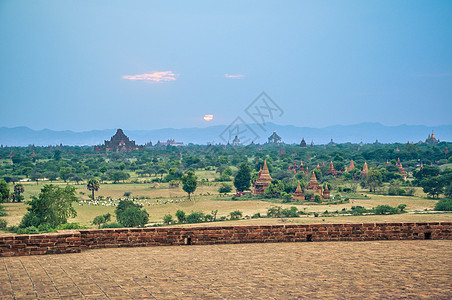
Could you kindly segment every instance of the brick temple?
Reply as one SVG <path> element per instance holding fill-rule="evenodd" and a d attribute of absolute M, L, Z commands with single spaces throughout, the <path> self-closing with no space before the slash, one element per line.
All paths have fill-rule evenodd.
<path fill-rule="evenodd" d="M 102 152 L 128 152 L 134 150 L 139 150 L 144 148 L 144 146 L 140 146 L 135 144 L 135 141 L 129 139 L 124 133 L 122 129 L 118 129 L 116 133 L 110 140 L 110 141 L 105 140 L 103 145 L 99 145 L 94 147 L 94 150 L 99 153 Z"/>
<path fill-rule="evenodd" d="M 260 195 L 264 194 L 264 190 L 268 187 L 270 183 L 273 179 L 270 175 L 267 165 L 266 161 L 265 159 L 263 168 L 259 171 L 258 179 L 254 182 L 253 187 L 253 194 L 256 195 Z"/>

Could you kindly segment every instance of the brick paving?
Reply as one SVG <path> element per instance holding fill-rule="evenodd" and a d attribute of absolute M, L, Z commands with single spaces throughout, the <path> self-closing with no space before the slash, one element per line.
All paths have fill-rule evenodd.
<path fill-rule="evenodd" d="M 0 258 L 0 299 L 75 299 L 79 298 L 108 299 L 244 299 L 248 298 L 261 299 L 323 298 L 346 299 L 379 298 L 416 298 L 452 299 L 452 241 L 442 240 L 415 241 L 328 242 L 300 243 L 235 244 L 225 245 L 121 248 L 90 250 L 81 253 Z"/>

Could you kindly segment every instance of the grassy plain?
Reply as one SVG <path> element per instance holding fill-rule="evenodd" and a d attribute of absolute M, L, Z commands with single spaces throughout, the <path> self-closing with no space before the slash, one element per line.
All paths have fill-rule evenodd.
<path fill-rule="evenodd" d="M 203 223 L 203 225 L 214 226 L 241 224 L 247 225 L 258 224 L 309 223 L 323 222 L 328 223 L 394 222 L 452 221 L 452 213 L 436 214 L 426 214 L 424 210 L 432 210 L 437 200 L 427 199 L 420 188 L 416 190 L 416 196 L 411 197 L 405 196 L 390 196 L 369 194 L 363 190 L 358 190 L 359 199 L 351 199 L 349 203 L 333 205 L 324 204 L 294 203 L 285 204 L 253 199 L 245 199 L 238 201 L 232 201 L 230 197 L 220 197 L 217 191 L 220 183 L 208 183 L 208 185 L 200 185 L 190 201 L 181 186 L 177 188 L 169 188 L 167 183 L 156 184 L 152 183 L 141 184 L 133 183 L 102 183 L 95 196 L 118 198 L 124 198 L 124 192 L 130 192 L 132 197 L 147 197 L 140 201 L 149 214 L 151 223 L 161 223 L 164 215 L 168 213 L 174 215 L 177 210 L 181 209 L 188 213 L 195 211 L 200 211 L 207 214 L 214 210 L 218 210 L 217 217 L 226 216 L 235 209 L 243 212 L 244 220 Z M 349 209 L 353 206 L 362 206 L 366 208 L 372 208 L 383 204 L 394 206 L 401 204 L 407 204 L 407 209 L 409 213 L 397 215 L 374 216 L 376 215 L 362 216 L 315 217 L 314 216 L 284 219 L 272 218 L 265 218 L 253 219 L 247 218 L 257 213 L 266 214 L 268 208 L 277 205 L 283 207 L 295 206 L 300 210 L 308 212 L 333 212 L 337 210 Z M 80 205 L 76 202 L 77 217 L 68 221 L 91 227 L 91 223 L 95 216 L 107 213 L 114 213 L 114 206 L 108 206 Z M 18 225 L 26 211 L 27 204 L 23 203 L 4 203 L 8 214 L 4 219 L 11 225 Z M 38 195 L 45 182 L 33 183 L 25 183 L 25 199 L 29 200 L 32 195 Z M 80 200 L 87 200 L 90 193 L 86 188 L 85 184 L 75 185 Z M 65 182 L 54 182 L 54 184 L 65 186 Z M 178 199 L 178 203 L 162 203 Z M 361 196 L 367 194 L 367 198 Z"/>

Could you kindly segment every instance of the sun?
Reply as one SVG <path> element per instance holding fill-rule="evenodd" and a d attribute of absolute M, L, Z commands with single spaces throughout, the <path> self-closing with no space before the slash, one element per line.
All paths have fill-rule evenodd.
<path fill-rule="evenodd" d="M 211 114 L 206 114 L 208 115 L 204 115 L 203 119 L 206 121 L 208 121 L 208 122 L 212 120 L 213 119 L 213 115 Z"/>

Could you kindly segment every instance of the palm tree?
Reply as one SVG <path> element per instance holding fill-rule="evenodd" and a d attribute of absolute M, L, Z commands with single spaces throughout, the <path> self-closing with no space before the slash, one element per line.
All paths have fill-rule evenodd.
<path fill-rule="evenodd" d="M 99 181 L 96 179 L 89 179 L 87 183 L 87 189 L 91 191 L 92 193 L 92 198 L 94 201 L 94 193 L 96 190 L 97 192 L 100 187 Z"/>

